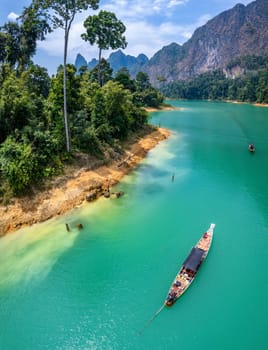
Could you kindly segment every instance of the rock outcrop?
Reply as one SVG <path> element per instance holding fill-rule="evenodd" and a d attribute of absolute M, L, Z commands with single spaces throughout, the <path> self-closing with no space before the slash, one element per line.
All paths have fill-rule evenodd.
<path fill-rule="evenodd" d="M 148 74 L 152 83 L 157 86 L 159 80 L 164 80 L 168 82 L 182 79 L 186 80 L 204 72 L 220 69 L 224 71 L 228 63 L 235 57 L 249 55 L 264 55 L 268 53 L 268 0 L 257 0 L 245 6 L 239 3 L 231 9 L 223 12 L 209 21 L 203 26 L 197 29 L 189 40 L 183 46 L 173 43 L 164 47 L 153 56 L 145 66 L 144 69 Z"/>

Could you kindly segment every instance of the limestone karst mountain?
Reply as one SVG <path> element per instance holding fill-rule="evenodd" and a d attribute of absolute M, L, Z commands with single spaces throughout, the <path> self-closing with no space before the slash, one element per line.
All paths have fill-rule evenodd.
<path fill-rule="evenodd" d="M 122 67 L 126 67 L 129 71 L 134 78 L 138 71 L 146 72 L 149 75 L 151 83 L 156 86 L 162 81 L 170 82 L 182 79 L 186 80 L 205 72 L 219 69 L 230 75 L 243 73 L 238 65 L 233 67 L 231 71 L 228 67 L 230 61 L 242 56 L 249 55 L 255 55 L 260 56 L 268 54 L 268 0 L 256 0 L 247 5 L 237 4 L 232 8 L 221 13 L 196 30 L 190 39 L 182 45 L 176 43 L 172 43 L 164 47 L 155 53 L 153 57 L 149 60 L 143 53 L 136 57 L 126 55 L 120 50 L 110 55 L 108 60 L 115 73 Z M 91 69 L 98 63 L 95 58 L 88 65 Z"/>
<path fill-rule="evenodd" d="M 149 75 L 152 83 L 156 84 L 159 79 L 167 81 L 173 81 L 181 79 L 188 79 L 202 73 L 218 69 L 225 71 L 229 62 L 236 57 L 248 55 L 268 55 L 268 0 L 257 0 L 245 6 L 239 3 L 231 9 L 221 13 L 196 30 L 188 41 L 182 45 L 174 43 L 164 47 L 151 58 L 144 68 Z"/>

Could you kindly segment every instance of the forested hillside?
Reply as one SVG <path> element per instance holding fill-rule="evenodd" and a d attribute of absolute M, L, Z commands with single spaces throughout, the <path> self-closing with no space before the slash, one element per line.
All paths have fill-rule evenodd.
<path fill-rule="evenodd" d="M 229 71 L 229 75 L 224 74 L 221 70 L 214 71 L 201 74 L 190 80 L 173 82 L 162 86 L 161 90 L 164 95 L 171 98 L 194 99 L 205 99 L 228 100 L 237 100 L 247 102 L 268 103 L 268 56 L 243 56 L 231 61 L 227 66 Z M 232 76 L 231 73 L 237 67 L 242 71 L 239 76 Z"/>

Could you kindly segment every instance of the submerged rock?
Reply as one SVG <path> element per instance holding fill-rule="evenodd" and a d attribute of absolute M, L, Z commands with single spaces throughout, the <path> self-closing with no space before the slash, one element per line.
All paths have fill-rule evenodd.
<path fill-rule="evenodd" d="M 95 191 L 97 190 L 93 191 L 86 195 L 86 201 L 90 202 L 96 199 L 97 199 L 97 191 Z"/>
<path fill-rule="evenodd" d="M 104 197 L 106 198 L 110 198 L 110 191 L 105 191 L 103 194 Z"/>

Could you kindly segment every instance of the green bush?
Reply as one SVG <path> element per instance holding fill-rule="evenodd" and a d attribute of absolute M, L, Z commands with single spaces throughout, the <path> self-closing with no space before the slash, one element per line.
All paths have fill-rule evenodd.
<path fill-rule="evenodd" d="M 17 142 L 12 138 L 8 137 L 2 145 L 0 149 L 0 158 L 2 177 L 9 187 L 14 194 L 20 194 L 34 181 L 37 168 L 36 156 L 33 154 L 31 146 L 29 145 Z"/>

